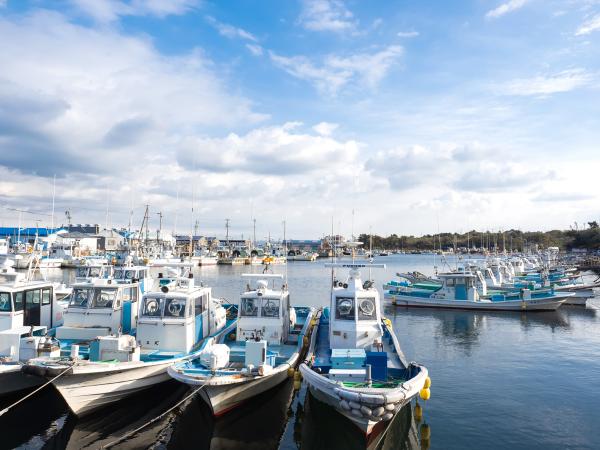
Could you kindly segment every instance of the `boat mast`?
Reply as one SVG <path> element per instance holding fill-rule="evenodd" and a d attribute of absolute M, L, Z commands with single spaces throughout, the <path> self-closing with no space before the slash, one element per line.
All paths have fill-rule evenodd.
<path fill-rule="evenodd" d="M 52 232 L 54 232 L 54 224 L 55 204 L 55 196 L 56 180 L 56 176 L 54 173 L 53 182 L 53 188 L 52 207 L 52 215 L 51 224 Z"/>

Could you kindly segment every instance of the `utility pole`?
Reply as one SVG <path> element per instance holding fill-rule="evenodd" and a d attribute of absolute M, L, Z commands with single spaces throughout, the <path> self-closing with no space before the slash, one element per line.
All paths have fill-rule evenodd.
<path fill-rule="evenodd" d="M 228 249 L 230 247 L 229 242 L 229 225 L 230 219 L 228 218 L 225 219 L 226 233 L 226 239 Z"/>

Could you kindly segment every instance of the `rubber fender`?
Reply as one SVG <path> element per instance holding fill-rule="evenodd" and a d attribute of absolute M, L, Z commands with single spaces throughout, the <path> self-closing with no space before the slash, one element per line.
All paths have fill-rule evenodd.
<path fill-rule="evenodd" d="M 340 407 L 345 410 L 348 411 L 350 411 L 352 409 L 349 404 L 346 400 L 341 400 L 340 403 Z"/>
<path fill-rule="evenodd" d="M 384 408 L 385 408 L 386 411 L 395 411 L 397 405 L 394 403 L 390 403 L 386 404 Z"/>
<path fill-rule="evenodd" d="M 360 409 L 360 405 L 361 406 L 359 403 L 351 401 L 349 401 L 349 406 L 353 409 Z"/>
<path fill-rule="evenodd" d="M 29 374 L 37 376 L 44 377 L 46 374 L 46 368 L 44 367 L 39 366 L 35 365 L 30 365 L 26 364 L 21 367 L 21 371 L 26 374 Z"/>
<path fill-rule="evenodd" d="M 387 410 L 383 407 L 381 406 L 372 410 L 372 415 L 376 417 L 381 417 L 386 411 Z"/>
<path fill-rule="evenodd" d="M 361 399 L 360 394 L 356 392 L 352 392 L 339 389 L 337 391 L 338 396 L 346 400 L 360 403 Z"/>
<path fill-rule="evenodd" d="M 383 405 L 387 402 L 386 401 L 385 397 L 383 395 L 375 394 L 369 394 L 359 393 L 361 403 L 365 403 L 371 405 Z"/>
<path fill-rule="evenodd" d="M 382 420 L 387 421 L 391 420 L 394 416 L 394 414 L 390 413 L 386 413 L 382 418 Z"/>
<path fill-rule="evenodd" d="M 368 416 L 372 416 L 372 410 L 366 406 L 364 406 L 364 405 L 360 407 L 360 410 L 363 414 L 364 415 L 368 417 Z"/>
<path fill-rule="evenodd" d="M 361 416 L 362 418 L 362 414 L 360 410 L 358 409 L 352 409 L 351 412 L 351 414 L 355 416 L 360 418 Z"/>
<path fill-rule="evenodd" d="M 405 400 L 406 397 L 404 392 L 399 390 L 388 394 L 385 394 L 385 403 L 397 403 L 397 402 Z"/>

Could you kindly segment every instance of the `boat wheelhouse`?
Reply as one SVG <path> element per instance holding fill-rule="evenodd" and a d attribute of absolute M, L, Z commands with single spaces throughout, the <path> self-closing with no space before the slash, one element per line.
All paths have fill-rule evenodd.
<path fill-rule="evenodd" d="M 169 368 L 169 374 L 177 380 L 193 386 L 205 385 L 200 394 L 210 407 L 214 415 L 219 416 L 234 408 L 241 403 L 283 382 L 288 377 L 288 369 L 297 365 L 314 312 L 313 308 L 290 306 L 288 289 L 282 275 L 274 274 L 243 274 L 246 279 L 256 281 L 254 286 L 249 282 L 241 296 L 238 311 L 237 323 L 206 342 L 197 358 L 176 364 Z M 277 280 L 281 280 L 280 288 L 275 286 Z M 235 338 L 229 333 L 235 330 Z"/>

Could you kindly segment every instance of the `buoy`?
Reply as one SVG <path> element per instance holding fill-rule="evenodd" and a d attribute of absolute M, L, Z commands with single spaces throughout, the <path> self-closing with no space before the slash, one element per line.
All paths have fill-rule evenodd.
<path fill-rule="evenodd" d="M 299 390 L 301 386 L 301 381 L 299 380 L 295 380 L 294 383 L 294 390 Z"/>
<path fill-rule="evenodd" d="M 426 377 L 426 379 L 423 387 L 429 389 L 431 386 L 431 381 L 430 377 Z"/>
<path fill-rule="evenodd" d="M 294 376 L 294 380 L 297 381 L 301 381 L 302 379 L 302 377 L 300 371 L 295 371 Z"/>
<path fill-rule="evenodd" d="M 429 400 L 431 395 L 430 390 L 431 389 L 426 388 L 422 388 L 419 393 L 420 397 L 424 400 Z"/>
<path fill-rule="evenodd" d="M 422 424 L 420 428 L 421 440 L 425 440 L 429 441 L 431 436 L 431 431 L 429 425 L 424 423 L 425 424 Z"/>
<path fill-rule="evenodd" d="M 421 422 L 423 413 L 421 405 L 418 403 L 416 403 L 414 411 L 414 418 L 417 423 Z"/>
<path fill-rule="evenodd" d="M 294 376 L 295 370 L 291 367 L 289 367 L 287 371 L 288 375 L 289 378 L 293 378 Z"/>

